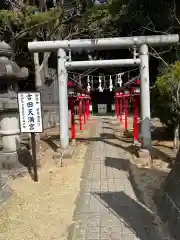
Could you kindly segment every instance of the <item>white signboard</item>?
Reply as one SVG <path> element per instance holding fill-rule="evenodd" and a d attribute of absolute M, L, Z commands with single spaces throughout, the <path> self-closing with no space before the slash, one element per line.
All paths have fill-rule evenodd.
<path fill-rule="evenodd" d="M 92 111 L 92 105 L 89 105 L 89 111 Z"/>
<path fill-rule="evenodd" d="M 115 105 L 113 103 L 112 105 L 112 109 L 114 112 L 115 108 Z"/>
<path fill-rule="evenodd" d="M 41 107 L 41 99 L 40 92 L 19 92 L 18 95 L 19 114 L 20 122 L 20 129 L 22 133 L 38 133 L 43 132 L 42 116 Z"/>
<path fill-rule="evenodd" d="M 135 88 L 134 91 L 136 93 L 140 93 L 140 88 Z"/>
<path fill-rule="evenodd" d="M 101 114 L 106 114 L 107 112 L 107 104 L 98 104 L 98 113 Z"/>

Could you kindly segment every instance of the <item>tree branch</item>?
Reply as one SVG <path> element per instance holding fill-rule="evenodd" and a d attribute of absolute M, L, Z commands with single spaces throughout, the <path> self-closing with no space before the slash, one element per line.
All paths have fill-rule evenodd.
<path fill-rule="evenodd" d="M 164 64 L 167 68 L 168 67 L 168 63 L 166 62 L 165 61 L 160 55 L 161 54 L 157 54 L 159 53 L 152 47 L 150 48 L 156 53 L 154 54 L 150 52 L 149 54 L 154 57 L 161 60 Z"/>
<path fill-rule="evenodd" d="M 174 6 L 172 12 L 173 12 L 173 16 L 178 24 L 179 25 L 180 25 L 180 21 L 177 16 L 176 11 L 176 1 L 174 0 L 173 3 Z"/>

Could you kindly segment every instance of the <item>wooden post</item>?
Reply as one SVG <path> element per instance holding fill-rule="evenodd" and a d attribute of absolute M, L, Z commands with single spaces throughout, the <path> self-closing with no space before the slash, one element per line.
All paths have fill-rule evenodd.
<path fill-rule="evenodd" d="M 31 139 L 32 153 L 33 168 L 34 176 L 34 181 L 37 182 L 38 182 L 38 178 L 37 163 L 36 148 L 36 140 L 35 133 L 31 133 Z"/>

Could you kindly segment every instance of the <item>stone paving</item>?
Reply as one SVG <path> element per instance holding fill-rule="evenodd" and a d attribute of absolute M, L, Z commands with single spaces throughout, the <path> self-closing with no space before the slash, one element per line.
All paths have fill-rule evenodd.
<path fill-rule="evenodd" d="M 141 215 L 145 210 L 137 200 L 129 179 L 128 166 L 128 159 L 125 151 L 117 145 L 111 126 L 108 122 L 112 121 L 110 117 L 103 118 L 97 117 L 96 134 L 92 138 L 88 150 L 81 183 L 81 191 L 76 203 L 76 209 L 74 215 L 74 222 L 69 231 L 69 240 L 144 240 L 148 240 Z"/>

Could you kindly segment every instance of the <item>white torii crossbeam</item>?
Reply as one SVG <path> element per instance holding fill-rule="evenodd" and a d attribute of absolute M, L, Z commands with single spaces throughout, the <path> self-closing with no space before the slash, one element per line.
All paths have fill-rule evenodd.
<path fill-rule="evenodd" d="M 175 35 L 166 35 L 144 36 L 123 37 L 117 38 L 110 38 L 88 39 L 66 40 L 48 41 L 30 42 L 28 43 L 28 47 L 31 52 L 49 52 L 56 51 L 60 48 L 63 48 L 65 50 L 70 50 L 68 49 L 74 50 L 81 49 L 85 50 L 112 49 L 118 49 L 129 48 L 133 46 L 137 46 L 138 47 L 142 45 L 142 44 L 146 44 L 150 46 L 160 46 L 176 44 L 179 40 L 179 35 L 177 34 L 173 34 Z"/>
<path fill-rule="evenodd" d="M 83 39 L 71 40 L 47 41 L 40 41 L 38 42 L 34 41 L 28 43 L 28 47 L 30 52 L 52 52 L 57 51 L 58 59 L 58 70 L 59 96 L 60 118 L 60 138 L 61 148 L 65 149 L 69 147 L 68 124 L 68 104 L 67 81 L 68 77 L 67 70 L 69 68 L 91 68 L 96 67 L 100 68 L 105 67 L 121 66 L 126 67 L 131 66 L 140 65 L 140 74 L 141 96 L 141 131 L 143 146 L 143 148 L 150 149 L 151 147 L 151 140 L 150 117 L 150 100 L 149 77 L 149 57 L 148 46 L 153 46 L 153 47 L 173 45 L 177 44 L 179 41 L 179 35 L 174 34 L 172 35 L 165 35 L 143 36 L 124 37 L 116 38 Z M 139 53 L 139 59 L 135 56 L 131 59 L 98 60 L 90 61 L 71 61 L 66 54 L 66 51 L 89 50 L 99 50 L 122 49 L 134 48 L 134 47 L 138 49 Z"/>

